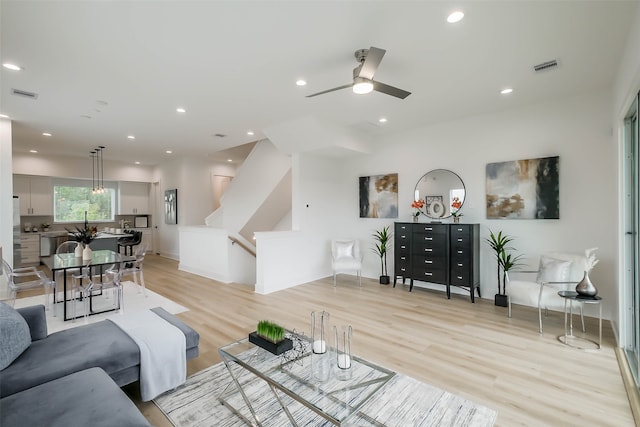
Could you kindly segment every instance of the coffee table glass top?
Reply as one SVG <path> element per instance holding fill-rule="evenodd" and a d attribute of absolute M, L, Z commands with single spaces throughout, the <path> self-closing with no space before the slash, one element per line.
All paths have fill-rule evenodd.
<path fill-rule="evenodd" d="M 241 387 L 253 380 L 257 376 L 323 417 L 339 425 L 352 416 L 385 384 L 394 376 L 394 372 L 352 355 L 351 377 L 345 380 L 343 374 L 337 379 L 339 369 L 336 362 L 337 358 L 332 348 L 324 355 L 311 354 L 309 337 L 288 332 L 300 340 L 298 344 L 302 343 L 303 350 L 294 357 L 296 347 L 286 356 L 276 356 L 250 342 L 245 338 L 220 348 L 220 355 L 225 361 L 231 361 L 253 374 L 240 379 Z"/>

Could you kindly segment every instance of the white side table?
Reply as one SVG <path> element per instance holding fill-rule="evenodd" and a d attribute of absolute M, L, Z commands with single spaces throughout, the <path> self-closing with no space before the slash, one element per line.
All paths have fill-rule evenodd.
<path fill-rule="evenodd" d="M 590 297 L 585 297 L 580 295 L 574 291 L 559 291 L 558 295 L 564 299 L 565 317 L 565 334 L 558 337 L 559 341 L 569 346 L 586 350 L 600 349 L 602 340 L 602 298 L 598 296 Z M 573 302 L 577 302 L 581 304 L 597 304 L 599 308 L 599 321 L 598 342 L 585 337 L 580 337 L 573 335 Z"/>

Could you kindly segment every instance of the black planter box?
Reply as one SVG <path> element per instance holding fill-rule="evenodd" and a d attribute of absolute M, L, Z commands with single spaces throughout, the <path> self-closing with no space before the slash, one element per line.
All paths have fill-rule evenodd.
<path fill-rule="evenodd" d="M 507 295 L 499 294 L 495 294 L 495 305 L 498 306 L 504 307 L 508 307 L 508 297 Z"/>
<path fill-rule="evenodd" d="M 288 338 L 284 338 L 281 342 L 275 343 L 261 336 L 254 331 L 249 334 L 249 341 L 254 344 L 274 354 L 275 355 L 279 355 L 293 348 L 293 342 Z"/>

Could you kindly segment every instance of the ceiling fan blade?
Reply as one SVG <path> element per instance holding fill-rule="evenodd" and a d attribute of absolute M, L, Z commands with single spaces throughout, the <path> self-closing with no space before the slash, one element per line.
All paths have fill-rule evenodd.
<path fill-rule="evenodd" d="M 366 58 L 359 72 L 358 77 L 362 77 L 370 80 L 374 78 L 373 77 L 382 59 L 386 52 L 386 50 L 378 48 L 371 46 L 367 54 Z"/>
<path fill-rule="evenodd" d="M 373 81 L 374 89 L 376 91 L 390 95 L 399 98 L 404 99 L 412 93 L 407 91 L 391 86 L 375 81 Z"/>
<path fill-rule="evenodd" d="M 345 85 L 330 89 L 316 93 L 309 95 L 305 96 L 308 97 L 315 97 L 315 96 L 331 92 L 343 89 L 348 88 L 353 86 L 353 83 L 351 83 Z"/>

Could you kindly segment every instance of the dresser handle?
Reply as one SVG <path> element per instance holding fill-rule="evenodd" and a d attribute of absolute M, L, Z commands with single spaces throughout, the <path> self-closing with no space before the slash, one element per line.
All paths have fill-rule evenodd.
<path fill-rule="evenodd" d="M 406 257 L 400 257 L 401 260 L 406 260 Z"/>
<path fill-rule="evenodd" d="M 456 239 L 459 241 L 457 242 L 461 242 L 464 240 L 461 238 Z"/>
<path fill-rule="evenodd" d="M 458 267 L 462 267 L 464 265 L 462 263 L 458 263 L 457 265 Z"/>
<path fill-rule="evenodd" d="M 464 230 L 462 228 L 458 228 L 457 232 L 458 231 L 461 232 Z"/>
<path fill-rule="evenodd" d="M 427 276 L 431 276 L 434 274 L 430 272 L 425 272 L 425 275 Z"/>
<path fill-rule="evenodd" d="M 431 264 L 434 262 L 431 260 L 425 260 L 425 264 Z"/>
<path fill-rule="evenodd" d="M 406 249 L 406 246 L 402 245 L 401 248 L 402 249 Z"/>
<path fill-rule="evenodd" d="M 427 231 L 431 231 L 434 229 L 431 227 L 425 227 L 425 230 Z"/>
<path fill-rule="evenodd" d="M 407 237 L 404 235 L 402 235 L 401 238 L 404 239 Z"/>
<path fill-rule="evenodd" d="M 458 279 L 461 280 L 464 278 L 461 276 L 457 276 Z"/>
<path fill-rule="evenodd" d="M 431 237 L 425 237 L 425 240 L 427 241 L 431 241 L 434 239 Z"/>
<path fill-rule="evenodd" d="M 431 248 L 425 248 L 425 252 L 431 252 L 434 250 Z"/>
<path fill-rule="evenodd" d="M 458 254 L 462 254 L 464 252 L 462 250 L 458 250 L 457 252 Z"/>
<path fill-rule="evenodd" d="M 404 272 L 405 271 L 407 270 L 404 268 L 399 269 Z"/>

